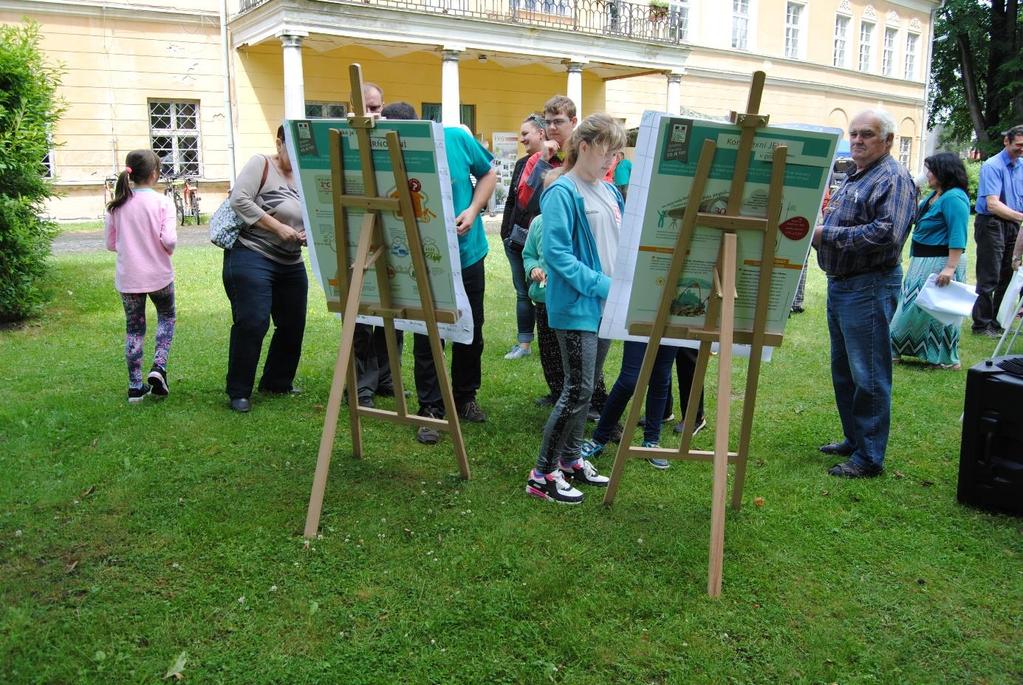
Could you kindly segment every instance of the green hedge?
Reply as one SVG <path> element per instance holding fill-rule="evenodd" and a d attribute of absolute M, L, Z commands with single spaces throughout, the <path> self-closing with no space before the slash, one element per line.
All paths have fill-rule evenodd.
<path fill-rule="evenodd" d="M 42 161 L 51 148 L 49 136 L 63 109 L 57 95 L 60 78 L 59 69 L 47 64 L 39 47 L 39 24 L 27 22 L 21 25 L 0 25 L 0 322 L 19 321 L 37 312 L 46 298 L 39 284 L 47 268 L 47 260 L 56 229 L 52 222 L 40 218 L 44 201 L 55 194 L 52 184 L 43 177 Z"/>

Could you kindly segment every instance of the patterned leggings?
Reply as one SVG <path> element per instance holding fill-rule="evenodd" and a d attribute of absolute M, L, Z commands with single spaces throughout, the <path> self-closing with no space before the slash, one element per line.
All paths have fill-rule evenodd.
<path fill-rule="evenodd" d="M 555 401 L 561 396 L 564 380 L 564 373 L 560 348 L 555 332 L 549 327 L 545 303 L 534 303 L 538 342 L 541 365 L 544 377 L 550 391 L 550 396 Z M 608 397 L 601 360 L 600 366 L 595 369 L 594 385 L 590 404 L 590 409 L 598 413 L 602 412 Z"/>
<path fill-rule="evenodd" d="M 128 368 L 129 388 L 141 388 L 143 384 L 142 373 L 143 347 L 146 330 L 146 298 L 151 299 L 156 307 L 158 319 L 154 360 L 154 365 L 166 370 L 169 349 L 173 338 L 176 320 L 174 282 L 152 293 L 120 293 L 126 317 L 125 356 Z"/>
<path fill-rule="evenodd" d="M 559 462 L 570 464 L 579 457 L 587 414 L 594 388 L 595 370 L 602 367 L 612 341 L 598 338 L 595 332 L 554 329 L 559 344 L 564 372 L 562 391 L 545 425 L 540 451 L 536 463 L 536 471 L 548 474 L 558 468 Z"/>

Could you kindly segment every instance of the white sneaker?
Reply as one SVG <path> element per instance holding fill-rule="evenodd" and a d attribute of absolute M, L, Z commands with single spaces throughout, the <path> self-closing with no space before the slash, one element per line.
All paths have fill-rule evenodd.
<path fill-rule="evenodd" d="M 525 348 L 517 344 L 512 347 L 512 348 L 503 358 L 509 360 L 519 359 L 531 355 L 531 348 Z"/>
<path fill-rule="evenodd" d="M 694 427 L 693 436 L 697 435 L 701 431 L 707 426 L 706 418 L 701 418 Z M 684 430 L 684 419 L 673 428 L 675 433 L 682 433 Z"/>
<path fill-rule="evenodd" d="M 584 498 L 584 494 L 570 485 L 565 479 L 559 468 L 544 478 L 537 478 L 532 468 L 528 477 L 525 491 L 529 495 L 543 500 L 566 504 L 580 504 Z"/>
<path fill-rule="evenodd" d="M 569 465 L 559 464 L 559 471 L 563 473 L 566 478 L 578 483 L 601 487 L 606 487 L 609 481 L 608 477 L 599 475 L 596 469 L 590 461 L 581 458 Z"/>

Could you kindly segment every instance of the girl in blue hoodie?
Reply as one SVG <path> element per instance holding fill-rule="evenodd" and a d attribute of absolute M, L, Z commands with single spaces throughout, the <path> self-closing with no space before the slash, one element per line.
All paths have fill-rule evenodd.
<path fill-rule="evenodd" d="M 594 371 L 602 365 L 610 341 L 598 340 L 597 333 L 605 300 L 609 292 L 624 204 L 621 194 L 613 185 L 602 180 L 627 140 L 623 127 L 607 114 L 593 114 L 580 123 L 570 138 L 563 175 L 544 192 L 540 202 L 544 225 L 543 254 L 547 267 L 546 301 L 548 321 L 557 338 L 565 376 L 563 389 L 545 426 L 539 456 L 527 479 L 526 494 L 550 501 L 574 504 L 581 502 L 584 496 L 571 483 L 606 486 L 609 478 L 599 475 L 591 463 L 580 456 L 584 425 L 593 389 Z"/>

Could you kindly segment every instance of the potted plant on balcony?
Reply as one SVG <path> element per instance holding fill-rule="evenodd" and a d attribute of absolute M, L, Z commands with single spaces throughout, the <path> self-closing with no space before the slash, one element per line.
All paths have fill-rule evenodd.
<path fill-rule="evenodd" d="M 669 7 L 667 0 L 650 0 L 649 9 L 649 18 L 651 22 L 663 22 L 668 17 Z"/>

